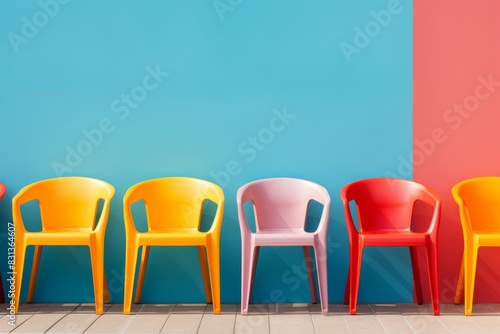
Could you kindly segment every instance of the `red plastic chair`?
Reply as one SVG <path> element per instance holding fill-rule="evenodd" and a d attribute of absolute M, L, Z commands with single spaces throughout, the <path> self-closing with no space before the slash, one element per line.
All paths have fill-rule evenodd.
<path fill-rule="evenodd" d="M 4 291 L 3 290 L 3 286 L 1 274 L 0 275 L 0 303 L 4 303 L 5 301 Z M 6 190 L 6 188 L 4 184 L 0 183 L 0 200 L 4 197 Z"/>
<path fill-rule="evenodd" d="M 319 185 L 305 180 L 286 178 L 273 178 L 255 181 L 242 186 L 237 193 L 238 215 L 240 224 L 242 241 L 242 281 L 241 314 L 246 316 L 259 253 L 260 246 L 303 246 L 313 303 L 317 302 L 314 274 L 311 262 L 306 260 L 311 258 L 310 246 L 315 248 L 317 274 L 318 278 L 322 312 L 324 315 L 328 315 L 327 259 L 326 245 L 330 205 L 330 198 L 326 189 Z M 311 200 L 317 201 L 323 205 L 323 211 L 316 232 L 305 232 L 306 216 L 308 205 Z M 256 232 L 251 232 L 244 210 L 244 203 L 252 201 L 255 215 Z"/>
<path fill-rule="evenodd" d="M 345 293 L 344 302 L 350 304 L 350 314 L 356 314 L 359 283 L 363 249 L 367 246 L 409 246 L 412 264 L 414 285 L 418 304 L 422 304 L 422 295 L 416 249 L 417 246 L 425 246 L 434 315 L 440 315 L 440 307 L 438 281 L 438 253 L 437 237 L 441 206 L 441 199 L 432 189 L 419 183 L 403 179 L 383 178 L 373 178 L 356 181 L 343 187 L 340 194 L 343 201 L 348 233 L 350 241 L 350 261 Z M 433 207 L 432 217 L 425 232 L 417 232 L 413 231 L 412 219 L 414 211 L 414 206 L 417 201 L 421 201 Z M 349 204 L 353 200 L 356 205 L 359 230 L 355 225 Z"/>

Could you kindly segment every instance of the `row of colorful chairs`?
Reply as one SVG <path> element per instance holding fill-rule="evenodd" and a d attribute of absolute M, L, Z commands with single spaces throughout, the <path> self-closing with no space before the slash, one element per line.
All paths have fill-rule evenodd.
<path fill-rule="evenodd" d="M 142 248 L 134 303 L 140 303 L 150 246 L 197 246 L 207 302 L 213 304 L 214 314 L 220 314 L 220 232 L 224 210 L 224 192 L 219 186 L 209 181 L 186 177 L 168 177 L 143 181 L 129 188 L 123 198 L 124 220 L 126 235 L 126 249 L 124 295 L 124 314 L 130 314 L 139 248 Z M 356 314 L 359 282 L 363 250 L 366 246 L 409 246 L 417 303 L 423 303 L 416 249 L 421 245 L 425 248 L 434 316 L 440 314 L 438 274 L 438 234 L 441 205 L 441 200 L 434 190 L 417 182 L 394 178 L 372 178 L 355 181 L 343 187 L 340 193 L 343 204 L 350 244 L 350 259 L 344 302 L 350 304 L 350 314 Z M 85 177 L 63 177 L 44 180 L 25 186 L 12 199 L 13 218 L 15 229 L 15 313 L 19 306 L 26 249 L 29 245 L 35 247 L 27 301 L 32 302 L 42 249 L 46 245 L 87 245 L 90 249 L 96 309 L 97 314 L 103 313 L 103 302 L 110 302 L 104 268 L 104 238 L 111 200 L 115 191 L 113 186 L 104 181 Z M 312 302 L 317 303 L 316 283 L 312 261 L 315 258 L 318 287 L 323 315 L 328 314 L 327 237 L 330 208 L 330 197 L 327 190 L 320 185 L 306 180 L 289 178 L 272 178 L 254 181 L 242 186 L 236 194 L 242 242 L 241 315 L 247 314 L 260 247 L 265 246 L 302 246 L 305 255 Z M 463 258 L 454 303 L 459 303 L 463 294 L 465 281 L 465 315 L 471 315 L 478 247 L 484 246 L 500 246 L 500 177 L 484 177 L 462 181 L 452 188 L 452 194 L 459 205 L 465 244 Z M 21 205 L 34 200 L 39 202 L 42 230 L 34 232 L 26 230 L 21 211 Z M 305 230 L 306 216 L 311 200 L 320 203 L 323 207 L 317 228 L 312 233 Z M 217 207 L 210 229 L 205 232 L 199 230 L 203 205 L 206 200 L 216 203 Z M 131 206 L 140 201 L 144 202 L 148 232 L 138 232 Z M 415 228 L 415 208 L 420 203 L 427 205 L 431 212 L 425 220 L 425 228 Z M 255 229 L 251 229 L 245 208 L 247 202 L 253 204 Z M 5 187 L 0 187 L 0 199 L 5 191 Z M 315 254 L 311 254 L 311 245 Z"/>

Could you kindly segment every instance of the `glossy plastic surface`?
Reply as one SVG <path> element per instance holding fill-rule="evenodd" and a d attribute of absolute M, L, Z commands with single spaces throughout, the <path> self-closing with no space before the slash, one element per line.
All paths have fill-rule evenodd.
<path fill-rule="evenodd" d="M 140 302 L 150 247 L 155 246 L 197 246 L 204 283 L 207 302 L 213 302 L 214 314 L 220 314 L 220 232 L 224 210 L 224 197 L 223 190 L 216 184 L 200 179 L 184 177 L 167 177 L 144 181 L 129 188 L 125 195 L 123 200 L 126 237 L 126 252 L 124 294 L 124 314 L 130 314 L 135 277 L 135 271 L 139 247 L 143 247 L 136 290 L 135 303 Z M 144 202 L 148 227 L 148 232 L 138 232 L 133 219 L 131 205 L 140 200 Z M 206 233 L 199 230 L 203 204 L 207 200 L 211 201 L 218 205 L 211 227 Z"/>
<path fill-rule="evenodd" d="M 452 193 L 453 197 L 459 206 L 460 216 L 464 239 L 464 249 L 461 267 L 454 301 L 456 304 L 460 303 L 465 289 L 464 304 L 464 315 L 471 315 L 472 311 L 474 290 L 477 262 L 478 249 L 483 246 L 494 247 L 500 247 L 500 177 L 482 177 L 465 180 L 455 185 L 452 189 Z"/>
<path fill-rule="evenodd" d="M 426 250 L 429 277 L 434 315 L 439 315 L 440 311 L 438 279 L 438 268 L 437 237 L 441 206 L 441 198 L 430 188 L 418 183 L 402 179 L 382 178 L 373 178 L 356 181 L 343 187 L 340 194 L 343 201 L 348 233 L 350 241 L 350 258 L 349 269 L 344 299 L 345 303 L 349 302 L 350 308 L 350 314 L 356 314 L 360 273 L 361 268 L 363 248 L 367 246 L 410 246 L 414 283 L 418 303 L 422 304 L 422 296 L 419 270 L 416 251 L 416 246 L 424 246 Z M 417 232 L 412 229 L 413 214 L 416 201 L 421 201 L 434 208 L 426 231 Z M 350 206 L 351 201 L 355 201 L 358 228 L 354 221 Z"/>
<path fill-rule="evenodd" d="M 240 224 L 242 243 L 242 281 L 241 314 L 246 316 L 253 284 L 260 246 L 303 246 L 309 277 L 312 301 L 316 303 L 317 299 L 314 273 L 310 259 L 311 258 L 310 247 L 314 246 L 322 312 L 324 316 L 328 314 L 327 254 L 326 249 L 328 224 L 330 208 L 330 198 L 326 189 L 319 185 L 305 180 L 289 178 L 273 178 L 254 181 L 243 186 L 237 192 L 238 215 Z M 323 205 L 323 211 L 316 232 L 305 232 L 306 216 L 308 205 L 311 200 L 317 201 Z M 244 209 L 244 204 L 250 200 L 253 204 L 256 227 L 256 232 L 251 232 Z"/>
<path fill-rule="evenodd" d="M 44 245 L 87 245 L 90 250 L 96 309 L 96 314 L 103 314 L 103 298 L 108 303 L 109 297 L 104 268 L 104 238 L 109 212 L 110 203 L 115 191 L 113 186 L 103 181 L 85 177 L 61 177 L 36 182 L 22 188 L 14 197 L 12 201 L 13 219 L 15 227 L 16 243 L 15 250 L 16 254 L 15 271 L 15 311 L 17 312 L 19 304 L 26 250 L 27 246 L 34 245 L 35 249 L 27 300 L 28 303 L 32 301 L 41 254 Z M 39 204 L 42 230 L 37 232 L 28 231 L 23 220 L 21 209 L 21 205 L 36 200 Z M 99 201 L 103 201 L 100 215 L 97 219 Z"/>

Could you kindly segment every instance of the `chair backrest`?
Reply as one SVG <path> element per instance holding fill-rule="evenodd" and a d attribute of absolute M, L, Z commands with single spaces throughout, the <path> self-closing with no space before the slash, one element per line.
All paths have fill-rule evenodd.
<path fill-rule="evenodd" d="M 199 229 L 203 204 L 205 200 L 210 200 L 218 205 L 218 209 L 223 205 L 224 199 L 223 190 L 217 185 L 211 182 L 201 179 L 186 177 L 165 177 L 143 181 L 129 188 L 124 197 L 124 206 L 126 210 L 130 210 L 130 206 L 137 201 L 143 200 L 145 205 L 148 227 L 149 230 L 165 229 L 191 228 L 195 228 Z"/>
<path fill-rule="evenodd" d="M 237 198 L 239 210 L 243 210 L 243 204 L 248 201 L 252 202 L 254 210 L 256 227 L 256 231 L 291 229 L 305 229 L 307 209 L 310 201 L 314 200 L 326 206 L 329 206 L 330 198 L 326 189 L 318 184 L 306 180 L 291 178 L 270 178 L 251 182 L 241 187 L 238 191 Z"/>
<path fill-rule="evenodd" d="M 461 217 L 468 219 L 472 230 L 496 230 L 500 233 L 500 177 L 479 177 L 465 180 L 455 185 L 452 189 L 452 194 L 455 200 L 465 212 L 465 217 Z M 462 218 L 462 223 L 466 222 Z"/>
<path fill-rule="evenodd" d="M 6 190 L 6 188 L 4 184 L 2 183 L 0 183 L 0 200 L 2 199 L 5 194 Z"/>
<path fill-rule="evenodd" d="M 358 218 L 359 231 L 396 230 L 411 230 L 413 210 L 416 201 L 420 200 L 431 205 L 438 210 L 440 205 L 440 200 L 438 196 L 431 188 L 416 182 L 403 179 L 391 178 L 371 178 L 353 182 L 343 187 L 341 191 L 341 196 L 348 211 L 349 201 L 354 201 L 356 205 Z"/>
<path fill-rule="evenodd" d="M 93 229 L 95 226 L 97 213 L 100 200 L 104 200 L 103 207 L 108 206 L 114 194 L 114 187 L 108 183 L 97 179 L 85 177 L 58 177 L 60 178 L 47 179 L 30 184 L 21 189 L 13 199 L 13 206 L 19 206 L 30 201 L 35 200 L 39 202 L 42 230 Z"/>

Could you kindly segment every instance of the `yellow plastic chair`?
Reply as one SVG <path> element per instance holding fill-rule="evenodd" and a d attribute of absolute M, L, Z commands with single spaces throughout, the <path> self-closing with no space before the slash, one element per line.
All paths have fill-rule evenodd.
<path fill-rule="evenodd" d="M 15 280 L 15 312 L 17 313 L 20 301 L 22 281 L 26 250 L 28 246 L 35 246 L 32 268 L 27 299 L 28 304 L 32 301 L 43 245 L 84 245 L 89 246 L 90 250 L 96 309 L 96 314 L 103 314 L 103 298 L 109 303 L 104 267 L 104 239 L 110 203 L 115 191 L 114 187 L 103 181 L 91 178 L 81 177 L 62 177 L 39 181 L 26 186 L 19 191 L 12 200 L 13 206 L 13 220 L 15 227 L 15 251 L 16 257 L 14 274 Z M 36 200 L 39 204 L 42 230 L 36 232 L 28 231 L 25 227 L 21 211 L 21 205 Z M 101 213 L 97 220 L 98 207 L 101 200 L 103 201 Z"/>
<path fill-rule="evenodd" d="M 138 279 L 135 298 L 135 304 L 140 302 L 150 248 L 152 246 L 197 246 L 203 278 L 207 303 L 213 302 L 214 314 L 220 314 L 220 230 L 222 222 L 224 207 L 224 197 L 223 190 L 215 184 L 201 179 L 182 177 L 168 177 L 144 181 L 129 188 L 124 197 L 124 218 L 126 234 L 126 249 L 124 295 L 124 314 L 130 314 L 131 305 L 139 247 L 143 247 L 142 249 Z M 142 200 L 144 202 L 148 227 L 148 232 L 139 232 L 136 228 L 132 215 L 131 204 Z M 199 231 L 203 204 L 205 200 L 209 200 L 217 204 L 217 210 L 210 229 L 206 232 Z"/>
<path fill-rule="evenodd" d="M 455 185 L 452 189 L 452 194 L 459 207 L 464 240 L 464 248 L 463 257 L 454 300 L 454 304 L 459 304 L 465 291 L 464 302 L 464 315 L 471 315 L 472 309 L 476 270 L 478 249 L 483 246 L 496 247 L 500 247 L 500 177 L 480 177 L 463 181 Z"/>

